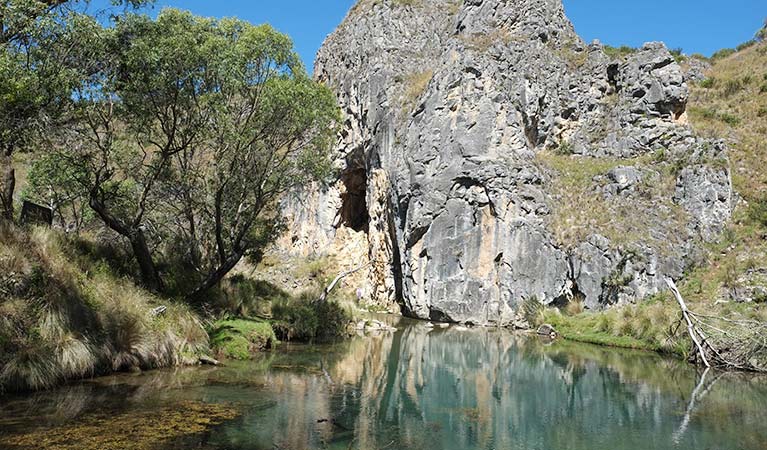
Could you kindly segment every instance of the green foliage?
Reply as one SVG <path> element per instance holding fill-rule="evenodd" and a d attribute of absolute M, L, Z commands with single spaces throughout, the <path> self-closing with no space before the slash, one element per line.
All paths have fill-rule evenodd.
<path fill-rule="evenodd" d="M 717 82 L 716 78 L 712 77 L 708 77 L 700 82 L 698 85 L 703 88 L 708 89 L 710 89 L 716 86 Z"/>
<path fill-rule="evenodd" d="M 22 194 L 24 198 L 51 208 L 61 227 L 67 230 L 79 230 L 94 217 L 92 211 L 88 208 L 86 194 L 82 187 L 89 174 L 81 166 L 71 163 L 64 153 L 55 151 L 39 155 L 33 162 L 27 175 L 27 188 Z"/>
<path fill-rule="evenodd" d="M 179 256 L 189 266 L 184 279 L 184 292 L 172 292 L 196 300 L 221 280 L 244 256 L 256 260 L 283 227 L 276 207 L 284 192 L 313 180 L 323 180 L 330 172 L 329 148 L 341 115 L 331 90 L 311 80 L 294 51 L 291 40 L 267 25 L 255 26 L 236 19 L 211 20 L 173 9 L 164 9 L 154 21 L 147 16 L 128 14 L 117 21 L 113 29 L 101 30 L 89 53 L 94 71 L 73 97 L 77 100 L 74 132 L 66 136 L 67 157 L 88 174 L 79 180 L 91 206 L 105 225 L 131 241 L 146 286 L 159 291 L 164 286 L 154 259 L 159 255 Z"/>
<path fill-rule="evenodd" d="M 673 49 L 669 49 L 669 51 L 676 62 L 680 63 L 686 60 L 687 58 L 685 54 L 684 56 L 683 49 L 681 48 L 675 48 Z"/>
<path fill-rule="evenodd" d="M 212 327 L 210 332 L 211 344 L 214 351 L 225 358 L 244 360 L 251 359 L 255 353 L 273 348 L 277 344 L 277 339 L 271 325 L 267 322 L 238 319 L 217 321 Z"/>
<path fill-rule="evenodd" d="M 736 50 L 731 48 L 725 48 L 727 49 L 722 49 L 716 52 L 711 56 L 711 60 L 715 60 L 714 61 L 726 58 L 736 53 Z"/>
<path fill-rule="evenodd" d="M 748 212 L 748 218 L 753 222 L 758 224 L 763 227 L 767 228 L 767 198 L 758 198 L 749 201 Z"/>
<path fill-rule="evenodd" d="M 309 291 L 296 298 L 285 301 L 278 301 L 273 304 L 272 309 L 275 332 L 280 339 L 287 340 L 310 341 L 325 341 L 340 338 L 346 334 L 346 330 L 351 319 L 351 315 L 338 304 L 332 301 L 318 302 L 319 293 Z"/>
<path fill-rule="evenodd" d="M 634 53 L 638 50 L 634 48 L 627 46 L 613 47 L 605 44 L 604 49 L 605 54 L 612 59 L 621 59 Z"/>
<path fill-rule="evenodd" d="M 561 156 L 566 156 L 574 154 L 574 147 L 570 142 L 566 141 L 562 141 L 559 145 L 554 151 L 555 154 Z"/>

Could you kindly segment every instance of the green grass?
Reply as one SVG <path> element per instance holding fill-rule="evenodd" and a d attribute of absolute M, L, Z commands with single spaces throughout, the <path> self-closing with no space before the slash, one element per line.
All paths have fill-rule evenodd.
<path fill-rule="evenodd" d="M 219 356 L 231 359 L 244 360 L 251 359 L 254 354 L 273 348 L 277 343 L 277 339 L 271 324 L 265 321 L 238 319 L 217 321 L 211 328 L 210 335 L 212 348 Z"/>
<path fill-rule="evenodd" d="M 687 340 L 683 334 L 672 334 L 679 317 L 674 304 L 667 298 L 661 296 L 635 305 L 629 305 L 596 312 L 579 312 L 575 314 L 564 314 L 556 309 L 546 309 L 541 320 L 554 326 L 563 338 L 575 341 L 615 347 L 646 350 L 660 352 L 686 357 Z"/>

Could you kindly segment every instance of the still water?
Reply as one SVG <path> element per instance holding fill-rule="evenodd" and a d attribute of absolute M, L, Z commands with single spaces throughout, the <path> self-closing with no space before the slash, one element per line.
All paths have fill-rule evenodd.
<path fill-rule="evenodd" d="M 0 398 L 0 448 L 109 449 L 113 448 L 234 450 L 245 449 L 415 449 L 638 450 L 651 449 L 766 450 L 767 442 L 767 379 L 741 374 L 701 373 L 682 363 L 651 354 L 561 342 L 549 343 L 499 330 L 429 329 L 422 323 L 400 321 L 397 333 L 359 338 L 340 344 L 321 346 L 285 346 L 252 362 L 231 364 L 217 368 L 194 368 L 121 375 L 78 383 L 48 393 Z"/>

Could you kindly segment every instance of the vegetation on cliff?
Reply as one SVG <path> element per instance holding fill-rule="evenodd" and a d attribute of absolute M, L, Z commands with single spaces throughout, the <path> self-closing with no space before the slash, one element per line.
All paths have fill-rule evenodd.
<path fill-rule="evenodd" d="M 710 245 L 700 265 L 686 274 L 680 285 L 680 290 L 692 309 L 704 314 L 729 320 L 767 322 L 767 258 L 767 218 L 767 177 L 763 165 L 767 157 L 767 145 L 764 140 L 767 129 L 767 44 L 761 38 L 727 54 L 717 54 L 704 80 L 691 85 L 689 119 L 695 131 L 707 137 L 725 140 L 728 145 L 733 187 L 740 197 L 732 220 L 719 242 Z M 680 313 L 670 294 L 664 293 L 640 304 L 620 307 L 602 312 L 580 312 L 568 315 L 567 311 L 547 310 L 534 320 L 552 323 L 565 338 L 615 346 L 647 349 L 673 353 L 682 356 L 691 356 L 691 342 L 679 325 Z M 728 333 L 749 333 L 742 330 Z"/>

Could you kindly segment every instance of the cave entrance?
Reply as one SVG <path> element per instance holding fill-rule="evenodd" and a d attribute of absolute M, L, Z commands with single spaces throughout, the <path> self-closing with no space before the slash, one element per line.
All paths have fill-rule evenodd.
<path fill-rule="evenodd" d="M 367 231 L 369 222 L 369 217 L 367 203 L 366 199 L 367 195 L 367 185 L 368 181 L 366 169 L 362 168 L 347 171 L 341 178 L 344 184 L 346 191 L 342 196 L 342 204 L 340 213 L 341 219 L 341 224 L 356 231 Z"/>

